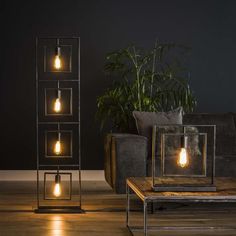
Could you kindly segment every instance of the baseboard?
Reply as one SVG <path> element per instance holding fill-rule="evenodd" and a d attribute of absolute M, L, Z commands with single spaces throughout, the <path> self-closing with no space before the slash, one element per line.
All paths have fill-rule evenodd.
<path fill-rule="evenodd" d="M 36 180 L 36 171 L 34 170 L 0 170 L 0 181 L 32 181 Z M 104 172 L 104 170 L 83 170 L 82 169 L 81 174 L 82 181 L 95 181 L 93 180 L 100 181 L 105 181 Z M 71 171 L 72 173 L 73 175 L 73 171 Z"/>

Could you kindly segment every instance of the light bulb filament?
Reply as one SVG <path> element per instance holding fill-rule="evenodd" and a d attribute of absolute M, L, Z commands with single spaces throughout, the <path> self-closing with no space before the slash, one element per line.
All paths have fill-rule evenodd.
<path fill-rule="evenodd" d="M 61 144 L 60 140 L 57 140 L 57 141 L 54 147 L 54 152 L 56 155 L 60 155 L 62 150 L 61 149 Z"/>
<path fill-rule="evenodd" d="M 56 55 L 55 58 L 54 63 L 54 67 L 59 70 L 61 67 L 61 59 L 59 55 Z"/>
<path fill-rule="evenodd" d="M 60 196 L 62 191 L 61 190 L 61 176 L 59 175 L 59 171 L 55 176 L 55 183 L 53 191 L 53 193 L 55 197 L 59 197 Z"/>
<path fill-rule="evenodd" d="M 61 111 L 61 102 L 59 97 L 55 100 L 54 107 L 54 111 L 57 113 Z"/>
<path fill-rule="evenodd" d="M 186 148 L 181 148 L 179 155 L 179 157 L 177 163 L 180 167 L 185 168 L 187 165 L 188 167 L 189 161 Z"/>
<path fill-rule="evenodd" d="M 53 193 L 55 197 L 59 197 L 61 194 L 61 188 L 60 183 L 55 183 L 54 189 Z"/>

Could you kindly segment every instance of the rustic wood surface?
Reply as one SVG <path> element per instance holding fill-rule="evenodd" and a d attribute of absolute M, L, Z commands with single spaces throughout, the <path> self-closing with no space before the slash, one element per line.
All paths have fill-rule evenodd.
<path fill-rule="evenodd" d="M 189 200 L 198 201 L 214 201 L 218 202 L 223 201 L 229 201 L 236 202 L 236 178 L 216 178 L 215 180 L 217 191 L 215 192 L 154 192 L 152 189 L 152 185 L 151 178 L 136 177 L 134 178 L 129 178 L 127 181 L 128 185 L 134 190 L 139 197 L 143 200 L 144 198 L 152 200 L 157 200 L 169 201 L 173 200 L 174 201 L 178 201 L 182 200 L 185 201 Z M 171 177 L 169 180 L 170 183 L 174 181 Z"/>
<path fill-rule="evenodd" d="M 36 187 L 35 183 L 29 182 L 0 182 L 0 236 L 81 236 L 119 236 L 123 235 L 126 236 L 130 235 L 125 225 L 125 212 L 126 196 L 114 194 L 109 186 L 104 182 L 87 182 L 83 182 L 83 207 L 87 212 L 84 214 L 34 214 L 31 208 L 36 206 L 36 194 L 35 196 Z M 236 204 L 232 203 L 208 204 L 188 204 L 166 203 L 161 203 L 162 210 L 157 210 L 154 215 L 149 214 L 149 225 L 167 226 L 188 227 L 185 229 L 181 228 L 173 230 L 160 230 L 157 232 L 150 232 L 150 236 L 158 235 L 159 236 L 225 236 L 236 236 L 235 226 L 236 218 Z M 132 215 L 131 223 L 142 226 L 142 204 L 132 195 L 131 207 L 132 207 L 131 217 Z M 219 227 L 218 230 L 193 229 L 190 227 Z M 135 236 L 143 235 L 140 233 L 135 233 Z M 228 229 L 220 229 L 220 227 L 228 227 Z"/>

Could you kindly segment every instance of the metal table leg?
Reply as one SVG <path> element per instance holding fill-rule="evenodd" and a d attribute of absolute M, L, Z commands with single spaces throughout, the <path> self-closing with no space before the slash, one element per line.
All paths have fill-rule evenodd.
<path fill-rule="evenodd" d="M 126 225 L 131 235 L 134 235 L 132 231 L 136 229 L 137 230 L 142 230 L 142 226 L 141 228 L 137 227 L 131 227 L 130 224 L 130 188 L 127 183 L 126 186 Z M 144 199 L 143 204 L 143 230 L 144 236 L 146 236 L 148 235 L 147 218 L 147 201 L 148 200 Z"/>
<path fill-rule="evenodd" d="M 126 225 L 129 229 L 129 219 L 130 205 L 130 192 L 128 184 L 126 184 L 126 205 L 127 203 L 126 208 Z"/>
<path fill-rule="evenodd" d="M 143 211 L 144 217 L 143 215 L 144 219 L 143 217 L 144 221 L 143 223 L 144 225 L 144 236 L 147 236 L 148 232 L 147 225 L 147 202 L 144 198 L 143 205 L 143 209 L 144 213 Z"/>

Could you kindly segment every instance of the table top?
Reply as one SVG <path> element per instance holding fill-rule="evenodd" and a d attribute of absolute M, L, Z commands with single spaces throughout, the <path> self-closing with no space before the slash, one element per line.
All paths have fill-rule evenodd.
<path fill-rule="evenodd" d="M 141 200 L 149 201 L 170 202 L 184 202 L 188 201 L 193 202 L 236 202 L 236 178 L 220 177 L 215 178 L 215 182 L 217 190 L 216 192 L 154 192 L 152 189 L 152 179 L 147 177 L 132 177 L 127 179 L 127 184 L 136 194 Z"/>

